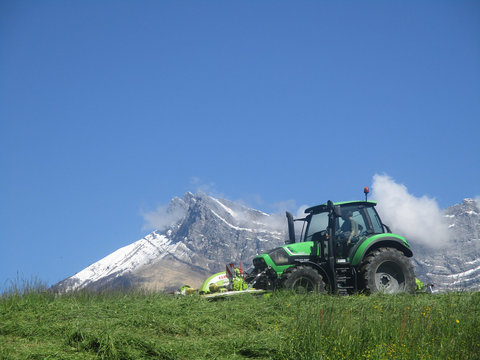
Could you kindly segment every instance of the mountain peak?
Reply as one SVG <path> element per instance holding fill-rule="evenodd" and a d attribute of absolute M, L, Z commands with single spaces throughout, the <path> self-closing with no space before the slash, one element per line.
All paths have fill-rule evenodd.
<path fill-rule="evenodd" d="M 463 201 L 462 205 L 473 208 L 474 209 L 479 210 L 479 206 L 480 206 L 479 202 L 477 199 L 469 198 L 465 198 Z"/>

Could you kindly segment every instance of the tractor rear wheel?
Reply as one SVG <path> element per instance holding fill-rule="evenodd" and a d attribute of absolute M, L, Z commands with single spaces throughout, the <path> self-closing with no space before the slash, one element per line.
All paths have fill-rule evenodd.
<path fill-rule="evenodd" d="M 288 269 L 282 274 L 281 281 L 282 287 L 299 293 L 316 292 L 325 292 L 325 284 L 321 275 L 314 269 L 308 266 L 296 266 Z"/>
<path fill-rule="evenodd" d="M 362 265 L 361 270 L 366 290 L 371 293 L 379 292 L 389 294 L 404 293 L 413 293 L 415 290 L 415 276 L 413 266 L 409 259 L 399 250 L 392 248 L 379 248 L 368 255 L 365 259 Z"/>

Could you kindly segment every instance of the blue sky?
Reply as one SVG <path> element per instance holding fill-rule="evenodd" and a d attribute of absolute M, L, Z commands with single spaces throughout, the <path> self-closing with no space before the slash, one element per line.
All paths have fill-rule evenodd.
<path fill-rule="evenodd" d="M 0 288 L 14 278 L 36 278 L 52 284 L 79 271 L 113 251 L 146 235 L 143 214 L 188 191 L 204 190 L 269 212 L 289 206 L 359 198 L 375 174 L 386 174 L 418 197 L 432 197 L 443 208 L 480 194 L 480 3 L 476 1 L 201 1 L 22 1 L 4 0 L 0 2 Z"/>

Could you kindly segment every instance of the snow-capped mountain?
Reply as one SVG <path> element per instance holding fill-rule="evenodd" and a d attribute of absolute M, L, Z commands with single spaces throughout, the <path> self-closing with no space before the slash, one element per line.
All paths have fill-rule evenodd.
<path fill-rule="evenodd" d="M 71 277 L 64 280 L 55 285 L 56 289 L 65 291 L 81 289 L 103 289 L 113 287 L 141 287 L 151 289 L 172 289 L 187 283 L 197 287 L 210 274 L 220 271 L 224 271 L 225 263 L 233 261 L 238 264 L 241 260 L 247 268 L 256 254 L 283 244 L 285 239 L 285 232 L 283 228 L 283 218 L 279 222 L 277 217 L 225 200 L 214 198 L 203 193 L 196 194 L 186 193 L 182 199 L 176 197 L 170 202 L 167 213 L 183 215 L 165 231 L 154 231 L 141 239 L 112 253 Z"/>
<path fill-rule="evenodd" d="M 53 287 L 57 290 L 64 291 L 80 289 L 100 290 L 110 288 L 141 288 L 153 290 L 173 290 L 186 283 L 197 288 L 210 275 L 216 272 L 223 271 L 227 262 L 242 263 L 247 269 L 255 255 L 283 244 L 286 238 L 286 222 L 283 216 L 270 215 L 226 200 L 214 198 L 203 193 L 194 194 L 187 193 L 181 198 L 175 198 L 170 202 L 167 213 L 176 215 L 177 221 L 165 230 L 153 232 L 141 239 L 112 253 L 71 277 L 60 282 Z M 480 212 L 477 202 L 471 199 L 465 199 L 462 204 L 455 205 L 444 210 L 445 219 L 449 221 L 449 228 L 451 241 L 448 247 L 440 249 L 433 249 L 418 246 L 413 239 L 409 239 L 414 251 L 413 261 L 416 267 L 416 274 L 424 283 L 433 283 L 438 291 L 453 289 L 480 289 Z"/>

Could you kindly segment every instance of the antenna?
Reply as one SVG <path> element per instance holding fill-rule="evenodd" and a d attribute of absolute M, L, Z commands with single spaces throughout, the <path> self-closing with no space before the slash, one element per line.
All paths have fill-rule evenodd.
<path fill-rule="evenodd" d="M 368 187 L 364 187 L 365 201 L 368 201 L 368 195 L 370 191 Z"/>

